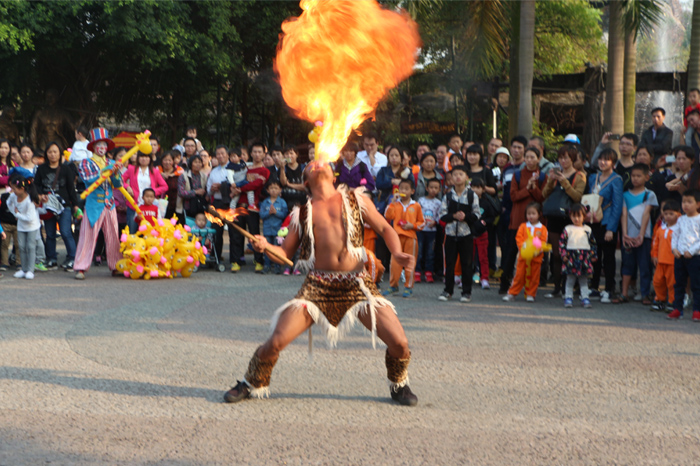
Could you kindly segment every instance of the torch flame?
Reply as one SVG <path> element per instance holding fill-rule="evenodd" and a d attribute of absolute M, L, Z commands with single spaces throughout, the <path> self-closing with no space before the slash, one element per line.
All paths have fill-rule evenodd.
<path fill-rule="evenodd" d="M 239 207 L 234 210 L 232 209 L 227 210 L 221 209 L 216 209 L 216 211 L 220 217 L 233 223 L 238 216 L 244 216 L 248 214 L 247 210 L 243 207 Z M 205 212 L 205 215 L 208 221 L 219 226 L 223 226 L 223 221 L 219 218 L 209 212 Z"/>
<path fill-rule="evenodd" d="M 373 115 L 377 106 L 386 93 L 411 74 L 421 42 L 417 25 L 407 15 L 384 9 L 374 0 L 301 0 L 302 15 L 283 22 L 275 64 L 285 101 L 297 117 L 312 122 L 323 121 L 323 129 L 318 136 L 316 159 L 325 162 L 336 160 L 353 129 Z"/>

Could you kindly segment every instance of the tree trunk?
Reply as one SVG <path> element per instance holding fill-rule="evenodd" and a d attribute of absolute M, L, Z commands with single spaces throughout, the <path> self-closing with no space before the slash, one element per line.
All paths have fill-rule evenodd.
<path fill-rule="evenodd" d="M 636 41 L 634 32 L 628 33 L 625 38 L 624 61 L 624 133 L 635 133 L 635 116 L 636 94 Z"/>
<path fill-rule="evenodd" d="M 529 139 L 532 135 L 532 86 L 534 67 L 534 41 L 535 19 L 535 0 L 522 0 L 520 3 L 520 11 L 519 76 L 519 99 L 518 122 L 518 135 L 522 135 Z"/>
<path fill-rule="evenodd" d="M 610 19 L 608 49 L 608 70 L 606 82 L 606 95 L 605 118 L 604 125 L 607 130 L 620 135 L 624 129 L 624 112 L 623 93 L 624 71 L 624 56 L 625 42 L 621 24 L 622 2 L 616 1 L 612 1 L 609 6 L 610 10 Z"/>
<path fill-rule="evenodd" d="M 691 28 L 690 47 L 690 54 L 688 68 L 688 90 L 695 88 L 700 89 L 700 0 L 695 0 L 693 3 L 693 8 Z"/>
<path fill-rule="evenodd" d="M 519 42 L 520 20 L 520 2 L 510 2 L 511 12 L 511 22 L 512 30 L 510 52 L 509 87 L 508 114 L 509 122 L 509 129 L 508 140 L 504 140 L 504 146 L 509 146 L 508 141 L 517 135 L 518 126 L 519 92 Z"/>

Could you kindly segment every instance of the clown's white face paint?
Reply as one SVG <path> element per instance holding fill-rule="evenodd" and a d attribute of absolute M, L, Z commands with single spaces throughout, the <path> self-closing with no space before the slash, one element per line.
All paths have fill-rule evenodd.
<path fill-rule="evenodd" d="M 94 153 L 100 156 L 104 157 L 107 152 L 108 144 L 105 142 L 100 141 L 94 145 Z"/>

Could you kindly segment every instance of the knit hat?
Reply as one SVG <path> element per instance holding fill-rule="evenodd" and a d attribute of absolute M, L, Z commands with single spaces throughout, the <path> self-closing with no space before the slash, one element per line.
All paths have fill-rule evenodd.
<path fill-rule="evenodd" d="M 108 145 L 108 151 L 111 151 L 115 146 L 114 142 L 110 139 L 107 129 L 103 128 L 95 128 L 90 131 L 90 141 L 87 147 L 88 151 L 93 152 L 94 145 L 98 142 L 106 142 Z"/>

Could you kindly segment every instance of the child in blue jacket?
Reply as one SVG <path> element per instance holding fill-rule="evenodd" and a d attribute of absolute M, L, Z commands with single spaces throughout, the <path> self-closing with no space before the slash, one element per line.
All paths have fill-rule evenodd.
<path fill-rule="evenodd" d="M 269 195 L 261 204 L 260 209 L 260 215 L 263 222 L 263 235 L 270 244 L 276 244 L 276 240 L 277 234 L 288 212 L 288 207 L 285 201 L 280 197 L 282 190 L 281 183 L 277 180 L 270 180 L 267 184 L 266 188 Z M 263 273 L 271 273 L 271 262 L 268 256 L 264 255 L 264 266 Z M 281 266 L 275 263 L 275 274 L 281 274 Z"/>

